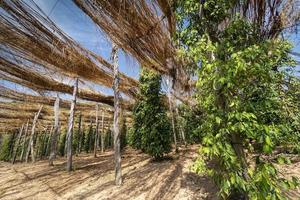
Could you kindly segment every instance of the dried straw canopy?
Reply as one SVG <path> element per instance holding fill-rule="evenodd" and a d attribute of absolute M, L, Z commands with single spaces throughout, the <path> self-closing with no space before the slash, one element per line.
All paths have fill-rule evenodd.
<path fill-rule="evenodd" d="M 39 119 L 40 123 L 45 126 L 49 126 L 53 125 L 53 112 L 54 114 L 53 106 L 55 98 L 51 97 L 30 95 L 28 94 L 17 92 L 13 90 L 0 86 L 0 99 L 7 99 L 11 101 L 0 102 L 0 128 L 4 127 L 9 130 L 20 127 L 24 123 L 28 120 L 32 120 L 35 113 L 39 110 L 39 106 L 43 104 L 43 108 Z M 92 121 L 95 122 L 95 110 L 96 104 L 87 103 L 83 103 L 77 102 L 77 113 L 81 115 L 83 120 L 83 124 L 88 124 Z M 60 100 L 60 121 L 63 127 L 67 126 L 67 123 L 69 115 L 69 110 L 71 102 L 66 100 Z M 113 115 L 113 110 L 109 107 L 100 104 L 100 114 L 104 113 L 104 124 L 107 129 L 112 125 Z M 125 117 L 127 123 L 131 122 L 131 112 L 124 112 L 123 116 Z"/>
<path fill-rule="evenodd" d="M 94 54 L 83 48 L 68 36 L 61 30 L 48 18 L 43 15 L 42 11 L 37 8 L 35 9 L 22 1 L 11 1 L 5 0 L 1 2 L 1 7 L 4 11 L 0 12 L 0 31 L 1 51 L 12 52 L 16 56 L 23 59 L 23 62 L 31 62 L 52 70 L 60 72 L 69 77 L 80 77 L 86 80 L 106 86 L 111 87 L 113 82 L 112 67 L 109 63 L 99 56 Z M 137 90 L 138 82 L 133 79 L 121 74 L 120 89 L 122 92 L 131 97 L 134 97 Z M 34 5 L 33 1 L 30 3 Z"/>
<path fill-rule="evenodd" d="M 174 54 L 174 50 L 168 30 L 162 23 L 164 16 L 160 18 L 150 4 L 143 0 L 134 1 L 130 0 L 73 0 L 87 15 L 91 17 L 96 24 L 109 35 L 112 40 L 119 46 L 136 58 L 143 66 L 148 67 L 165 74 L 169 72 L 170 68 L 167 62 L 169 59 L 173 59 Z M 162 6 L 164 1 L 160 1 Z M 168 12 L 167 7 L 164 11 Z M 174 29 L 173 25 L 170 29 Z"/>

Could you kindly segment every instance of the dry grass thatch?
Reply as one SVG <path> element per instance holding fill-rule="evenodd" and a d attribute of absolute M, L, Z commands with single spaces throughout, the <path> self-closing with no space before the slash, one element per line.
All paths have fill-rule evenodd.
<path fill-rule="evenodd" d="M 82 47 L 68 36 L 61 30 L 48 18 L 39 10 L 22 1 L 11 1 L 5 0 L 1 2 L 1 7 L 5 12 L 0 12 L 0 38 L 2 49 L 7 49 L 7 51 L 15 52 L 25 61 L 23 62 L 29 61 L 36 63 L 49 69 L 57 71 L 71 77 L 77 77 L 110 87 L 111 87 L 113 82 L 112 71 L 112 65 L 99 56 L 92 53 Z M 138 82 L 131 78 L 121 74 L 120 89 L 122 92 L 133 98 L 137 90 Z M 32 5 L 35 5 L 33 1 L 30 1 Z"/>
<path fill-rule="evenodd" d="M 165 16 L 159 17 L 155 11 L 151 6 L 149 2 L 142 0 L 135 1 L 127 0 L 73 0 L 87 15 L 91 17 L 96 24 L 105 32 L 106 32 L 113 41 L 120 47 L 133 56 L 144 66 L 155 70 L 164 74 L 168 74 L 170 70 L 173 66 L 169 66 L 168 60 L 174 60 L 174 48 L 172 45 L 170 34 L 168 32 L 168 28 L 162 23 Z M 162 6 L 164 1 L 160 1 Z"/>
<path fill-rule="evenodd" d="M 37 96 L 23 93 L 12 90 L 3 86 L 0 86 L 0 97 L 6 99 L 14 101 L 21 102 L 29 103 L 32 104 L 27 106 L 32 106 L 39 104 L 43 105 L 52 107 L 54 104 L 56 98 L 55 97 L 43 96 Z M 77 102 L 76 106 L 76 110 L 83 112 L 86 111 L 94 111 L 96 106 L 96 103 L 87 103 Z M 69 110 L 71 102 L 66 100 L 60 100 L 60 108 L 61 108 Z M 105 105 L 101 104 L 99 104 L 100 106 L 100 110 L 112 115 L 113 113 L 113 109 Z M 124 110 L 126 116 L 131 116 L 130 112 L 125 112 Z"/>
<path fill-rule="evenodd" d="M 18 128 L 23 124 L 27 122 L 27 120 L 32 120 L 35 114 L 39 109 L 39 105 L 31 103 L 25 102 L 0 102 L 0 128 L 4 127 L 9 130 L 12 130 Z M 52 126 L 54 122 L 54 118 L 53 113 L 54 113 L 53 106 L 44 105 L 38 120 L 39 126 L 41 128 Z M 92 121 L 95 125 L 96 118 L 95 113 L 95 107 L 91 107 L 89 108 L 81 109 L 76 112 L 77 117 L 81 115 L 82 122 L 82 126 L 88 127 Z M 107 129 L 111 127 L 113 123 L 113 113 L 109 110 L 102 110 L 99 115 L 100 120 L 103 112 L 104 112 L 104 128 Z M 66 128 L 68 123 L 69 111 L 67 108 L 60 108 L 60 122 L 62 128 Z M 131 114 L 125 113 L 124 115 L 127 126 L 130 126 L 132 121 Z"/>
<path fill-rule="evenodd" d="M 65 93 L 69 94 L 73 94 L 73 87 L 69 85 L 59 82 L 54 79 L 48 78 L 50 77 L 31 69 L 35 67 L 31 67 L 27 62 L 26 65 L 22 64 L 17 64 L 12 61 L 7 60 L 7 58 L 0 56 L 0 71 L 5 72 L 0 74 L 0 78 L 16 83 L 23 85 L 37 91 L 52 91 Z M 98 92 L 79 88 L 78 97 L 82 99 L 87 100 L 103 103 L 108 105 L 113 106 L 113 96 L 107 96 L 102 94 Z M 122 102 L 128 106 L 131 103 L 127 102 Z"/>

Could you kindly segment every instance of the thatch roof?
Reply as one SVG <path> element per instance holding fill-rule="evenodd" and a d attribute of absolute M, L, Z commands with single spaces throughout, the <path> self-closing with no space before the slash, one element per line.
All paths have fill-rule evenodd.
<path fill-rule="evenodd" d="M 37 8 L 35 8 L 22 1 L 11 1 L 5 0 L 1 2 L 1 7 L 4 11 L 0 13 L 0 39 L 1 43 L 8 51 L 15 52 L 24 59 L 45 67 L 46 68 L 60 72 L 69 77 L 80 77 L 83 79 L 97 83 L 108 87 L 112 87 L 113 80 L 112 71 L 112 65 L 99 56 L 83 48 L 68 36 L 61 30 Z M 121 74 L 120 86 L 120 90 L 127 95 L 133 98 L 137 90 L 138 82 L 131 78 Z M 34 5 L 33 1 L 30 2 Z"/>
<path fill-rule="evenodd" d="M 1 131 L 1 127 L 6 129 L 11 130 L 18 128 L 29 120 L 33 121 L 32 120 L 35 114 L 39 110 L 39 106 L 40 105 L 26 102 L 0 102 L 0 133 Z M 54 113 L 53 106 L 44 105 L 38 120 L 40 127 L 53 126 L 54 120 L 53 111 Z M 82 126 L 88 126 L 92 120 L 94 124 L 95 122 L 96 115 L 95 107 L 84 107 L 84 110 L 81 106 L 76 111 L 77 118 L 81 114 L 82 120 Z M 104 125 L 105 129 L 111 127 L 113 123 L 113 114 L 110 110 L 106 110 L 100 107 L 99 116 L 99 123 L 101 123 L 102 116 L 102 112 L 104 112 Z M 69 110 L 68 108 L 60 108 L 60 123 L 64 129 L 68 124 Z M 131 114 L 126 112 L 124 116 L 128 127 L 132 123 Z M 14 123 L 8 123 L 12 121 Z M 62 103 L 65 104 L 65 101 Z"/>
<path fill-rule="evenodd" d="M 174 50 L 168 30 L 162 23 L 164 16 L 159 17 L 151 7 L 147 1 L 143 0 L 134 1 L 128 0 L 73 0 L 105 33 L 107 33 L 114 43 L 136 58 L 143 66 L 153 69 L 161 73 L 167 74 L 172 67 L 168 65 L 167 61 L 174 58 Z"/>
<path fill-rule="evenodd" d="M 175 15 L 173 11 L 173 0 L 155 0 L 153 1 L 141 0 L 72 0 L 111 38 L 111 40 L 129 54 L 134 57 L 140 62 L 142 66 L 156 71 L 162 74 L 172 77 L 174 88 L 181 92 L 191 91 L 190 76 L 186 73 L 181 60 L 176 59 L 176 48 L 173 44 L 171 36 L 174 34 L 175 28 Z"/>
<path fill-rule="evenodd" d="M 7 58 L 0 55 L 0 78 L 6 80 L 22 85 L 37 91 L 51 91 L 64 93 L 69 94 L 73 94 L 73 86 L 65 84 L 47 76 L 42 73 L 35 70 L 33 66 L 29 66 L 29 63 L 23 64 L 18 64 L 13 61 L 9 61 Z M 107 96 L 98 92 L 85 89 L 79 87 L 78 93 L 78 97 L 85 100 L 93 101 L 113 106 L 114 102 L 113 96 Z M 122 102 L 122 106 L 127 109 L 131 109 L 133 103 L 128 101 L 124 100 Z"/>
<path fill-rule="evenodd" d="M 6 99 L 11 100 L 14 102 L 23 102 L 31 104 L 32 105 L 27 105 L 30 106 L 35 106 L 33 104 L 37 105 L 38 104 L 39 104 L 52 107 L 54 104 L 56 98 L 55 97 L 45 96 L 39 96 L 18 92 L 16 91 L 3 86 L 0 86 L 0 97 Z M 88 111 L 90 111 L 95 109 L 96 105 L 96 103 L 90 103 L 77 102 L 76 105 L 76 109 L 82 111 L 90 110 Z M 99 104 L 99 110 L 104 111 L 111 114 L 113 113 L 113 109 L 103 104 Z M 71 102 L 67 100 L 60 100 L 60 107 L 65 109 L 69 109 L 70 107 Z M 38 108 L 36 105 L 36 109 L 37 112 Z M 126 113 L 131 113 L 129 112 L 123 111 Z"/>

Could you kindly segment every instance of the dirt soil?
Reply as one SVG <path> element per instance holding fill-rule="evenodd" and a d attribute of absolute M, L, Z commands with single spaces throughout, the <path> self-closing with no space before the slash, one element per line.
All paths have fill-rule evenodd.
<path fill-rule="evenodd" d="M 197 146 L 191 146 L 188 150 L 180 149 L 179 155 L 172 153 L 170 159 L 158 162 L 153 162 L 149 156 L 137 151 L 130 149 L 126 149 L 122 156 L 122 163 L 123 185 L 118 187 L 114 185 L 114 175 L 113 152 L 109 150 L 103 154 L 98 154 L 98 158 L 94 158 L 92 154 L 84 154 L 74 157 L 73 163 L 74 171 L 70 173 L 65 171 L 66 162 L 64 158 L 58 158 L 55 162 L 55 166 L 49 168 L 47 160 L 42 160 L 35 163 L 17 163 L 13 165 L 9 163 L 0 162 L 0 199 L 34 199 L 38 200 L 49 199 L 111 199 L 115 200 L 124 199 L 144 199 L 183 200 L 202 199 L 213 200 L 217 199 L 217 189 L 211 180 L 205 176 L 199 176 L 192 172 L 190 168 L 197 155 Z M 284 169 L 288 176 L 300 174 L 300 162 L 290 165 Z M 294 199 L 300 199 L 300 190 L 289 193 L 290 197 Z"/>
<path fill-rule="evenodd" d="M 73 158 L 74 171 L 70 173 L 65 171 L 66 162 L 64 158 L 58 158 L 55 162 L 55 166 L 49 168 L 47 160 L 38 161 L 34 164 L 30 163 L 17 163 L 13 165 L 9 163 L 0 162 L 0 199 L 5 199 L 9 200 L 16 199 L 36 199 L 38 200 L 47 199 L 111 199 L 115 200 L 122 199 L 162 199 L 166 200 L 170 199 L 218 199 L 216 195 L 217 190 L 211 180 L 206 177 L 202 177 L 197 175 L 189 170 L 191 165 L 196 156 L 197 147 L 194 146 L 188 150 L 181 150 L 179 156 L 172 154 L 170 159 L 158 162 L 153 162 L 149 156 L 137 151 L 130 149 L 126 149 L 122 156 L 122 163 L 123 185 L 118 187 L 114 185 L 114 173 L 113 152 L 109 151 L 102 154 L 99 153 L 97 158 L 94 158 L 92 154 L 83 154 Z"/>

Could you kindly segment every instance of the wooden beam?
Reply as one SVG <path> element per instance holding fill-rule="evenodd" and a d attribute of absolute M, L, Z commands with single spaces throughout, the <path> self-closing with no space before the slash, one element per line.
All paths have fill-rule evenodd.
<path fill-rule="evenodd" d="M 24 158 L 24 154 L 26 146 L 27 135 L 29 126 L 29 119 L 26 124 L 24 136 L 23 144 L 22 145 L 22 149 L 20 157 L 20 161 L 22 162 Z"/>
<path fill-rule="evenodd" d="M 56 156 L 57 142 L 59 127 L 59 115 L 60 99 L 57 95 L 54 105 L 54 129 L 53 133 L 51 137 L 50 151 L 49 160 L 49 166 L 53 166 L 53 162 Z"/>
<path fill-rule="evenodd" d="M 94 142 L 94 155 L 95 159 L 97 156 L 96 154 L 98 145 L 99 138 L 98 140 L 99 134 L 98 129 L 99 125 L 98 118 L 99 105 L 97 103 L 96 105 L 96 123 L 95 121 L 96 125 L 96 128 Z"/>
<path fill-rule="evenodd" d="M 102 122 L 101 137 L 101 153 L 105 152 L 104 151 L 104 135 L 105 137 L 104 128 L 104 111 L 102 111 Z"/>
<path fill-rule="evenodd" d="M 113 86 L 114 94 L 114 123 L 113 127 L 114 133 L 114 150 L 115 170 L 115 184 L 117 185 L 121 185 L 122 183 L 121 162 L 120 141 L 119 119 L 119 110 L 120 104 L 119 100 L 120 96 L 119 91 L 119 77 L 118 56 L 118 48 L 114 43 L 112 49 L 112 54 L 111 56 L 114 68 L 113 72 L 114 78 Z"/>
<path fill-rule="evenodd" d="M 31 133 L 29 142 L 28 147 L 27 153 L 26 156 L 26 164 L 28 161 L 29 153 L 31 153 L 32 161 L 33 162 L 35 162 L 34 148 L 33 143 L 34 142 L 33 139 L 34 137 L 36 124 L 39 116 L 43 107 L 43 105 L 41 105 L 37 113 L 35 114 L 31 129 Z"/>
<path fill-rule="evenodd" d="M 77 156 L 81 151 L 81 144 L 82 136 L 84 133 L 84 131 L 82 135 L 81 128 L 82 128 L 81 126 L 82 116 L 80 111 L 79 113 L 78 128 L 78 140 L 77 151 L 76 149 Z"/>
<path fill-rule="evenodd" d="M 69 121 L 68 125 L 67 140 L 67 166 L 66 168 L 69 173 L 72 169 L 72 139 L 73 133 L 74 119 L 74 115 L 76 104 L 76 98 L 78 90 L 78 78 L 76 78 L 75 81 L 73 92 L 73 94 L 70 111 Z"/>

